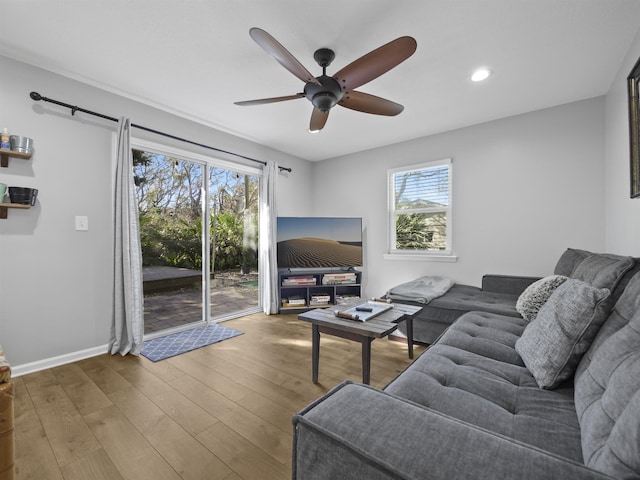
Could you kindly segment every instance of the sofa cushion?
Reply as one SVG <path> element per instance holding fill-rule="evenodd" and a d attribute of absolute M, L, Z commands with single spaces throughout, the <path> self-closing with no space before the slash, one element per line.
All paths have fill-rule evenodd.
<path fill-rule="evenodd" d="M 533 283 L 528 287 L 524 291 L 519 297 L 516 303 L 516 309 L 526 321 L 531 321 L 536 317 L 539 310 L 547 301 L 553 292 L 563 283 L 569 278 L 563 275 L 552 275 L 541 279 Z"/>
<path fill-rule="evenodd" d="M 410 367 L 386 387 L 385 391 L 474 425 L 581 462 L 582 458 L 580 432 L 576 416 L 572 389 L 541 390 L 515 350 L 515 343 L 527 324 L 523 319 L 472 311 L 458 319 L 440 338 L 437 343 L 424 352 Z"/>
<path fill-rule="evenodd" d="M 640 273 L 637 273 L 631 280 L 618 300 L 593 341 L 591 346 L 584 356 L 577 368 L 575 377 L 576 385 L 583 373 L 588 367 L 595 353 L 606 341 L 609 337 L 627 325 L 636 312 L 640 309 Z"/>
<path fill-rule="evenodd" d="M 446 294 L 433 300 L 423 308 L 441 309 L 448 321 L 447 312 L 455 312 L 454 320 L 456 319 L 463 313 L 476 310 L 516 317 L 520 316 L 514 307 L 518 296 L 484 291 L 477 287 L 465 285 L 454 285 Z"/>
<path fill-rule="evenodd" d="M 640 309 L 628 324 L 607 338 L 593 354 L 591 360 L 583 373 L 576 381 L 576 408 L 582 431 L 582 444 L 584 459 L 587 466 L 619 478 L 636 478 L 640 476 L 640 388 Z"/>
<path fill-rule="evenodd" d="M 609 312 L 607 301 L 610 293 L 608 289 L 594 287 L 578 280 L 570 279 L 559 286 L 539 312 L 535 320 L 529 324 L 515 344 L 515 348 L 541 388 L 553 389 L 572 376 L 582 356 L 587 350 Z"/>
<path fill-rule="evenodd" d="M 515 307 L 518 296 L 482 290 L 478 287 L 460 284 L 456 284 L 444 295 L 434 299 L 426 305 L 417 302 L 403 301 L 398 302 L 424 307 L 413 322 L 414 332 L 414 340 L 429 344 L 433 344 L 442 333 L 456 320 L 464 314 L 470 311 L 481 311 L 521 318 Z M 406 335 L 406 322 L 402 322 L 399 326 L 398 331 Z"/>
<path fill-rule="evenodd" d="M 592 252 L 579 249 L 568 248 L 560 257 L 554 269 L 554 274 L 570 277 L 577 266 L 586 258 L 592 254 Z"/>
<path fill-rule="evenodd" d="M 608 254 L 592 254 L 586 258 L 578 265 L 570 276 L 572 278 L 581 280 L 597 288 L 606 288 L 613 291 L 625 273 L 634 266 L 634 258 Z"/>

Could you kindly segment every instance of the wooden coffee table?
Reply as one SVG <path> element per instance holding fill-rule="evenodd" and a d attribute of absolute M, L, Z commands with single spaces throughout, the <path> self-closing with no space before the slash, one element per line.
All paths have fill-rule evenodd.
<path fill-rule="evenodd" d="M 312 323 L 312 379 L 313 383 L 318 383 L 318 375 L 320 340 L 320 333 L 348 339 L 362 344 L 362 375 L 364 384 L 370 384 L 371 343 L 374 339 L 385 337 L 397 329 L 400 322 L 406 321 L 407 330 L 408 358 L 413 359 L 413 318 L 421 311 L 422 307 L 394 303 L 392 308 L 365 322 L 344 319 L 335 316 L 335 311 L 346 309 L 366 301 L 362 299 L 356 302 L 350 301 L 348 305 L 340 305 L 332 307 L 310 310 L 299 315 L 298 319 Z"/>

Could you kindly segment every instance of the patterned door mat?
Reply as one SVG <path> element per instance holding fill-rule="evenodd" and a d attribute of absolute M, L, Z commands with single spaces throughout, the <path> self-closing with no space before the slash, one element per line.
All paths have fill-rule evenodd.
<path fill-rule="evenodd" d="M 144 342 L 143 348 L 141 354 L 150 360 L 156 362 L 168 358 L 209 345 L 240 335 L 243 333 L 218 324 L 212 324 L 205 327 L 196 328 L 157 338 Z"/>

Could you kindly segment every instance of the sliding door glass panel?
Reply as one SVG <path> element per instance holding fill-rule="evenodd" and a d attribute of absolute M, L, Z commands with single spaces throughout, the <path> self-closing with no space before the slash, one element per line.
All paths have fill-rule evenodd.
<path fill-rule="evenodd" d="M 210 282 L 211 320 L 218 321 L 237 316 L 242 312 L 257 310 L 260 304 L 258 278 L 258 211 L 259 177 L 211 166 L 209 170 L 209 213 L 210 217 L 209 254 L 211 278 Z"/>
<path fill-rule="evenodd" d="M 135 180 L 140 222 L 140 233 L 142 249 L 145 333 L 147 334 L 204 321 L 202 292 L 203 286 L 203 270 L 202 259 L 203 243 L 202 226 L 203 166 L 197 163 L 150 152 L 133 150 Z"/>

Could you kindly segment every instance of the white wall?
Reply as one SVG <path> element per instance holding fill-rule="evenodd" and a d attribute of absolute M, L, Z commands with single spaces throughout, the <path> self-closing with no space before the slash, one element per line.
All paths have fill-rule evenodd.
<path fill-rule="evenodd" d="M 640 56 L 640 30 L 624 59 L 606 98 L 606 247 L 609 252 L 622 252 L 635 256 L 640 256 L 640 198 L 630 199 L 630 171 L 629 126 L 627 92 L 627 77 Z"/>
<path fill-rule="evenodd" d="M 484 273 L 550 275 L 560 254 L 569 246 L 601 252 L 604 248 L 604 130 L 604 96 L 487 123 L 325 161 L 314 165 L 313 178 L 316 186 L 314 201 L 316 215 L 362 216 L 365 230 L 365 254 L 364 281 L 366 295 L 380 295 L 394 285 L 425 275 L 443 275 L 462 283 L 479 285 Z M 414 164 L 451 157 L 453 161 L 453 249 L 458 258 L 457 263 L 445 263 L 384 260 L 383 256 L 387 251 L 386 185 L 388 168 Z"/>
<path fill-rule="evenodd" d="M 72 118 L 68 109 L 29 99 L 29 91 L 36 91 L 45 96 L 113 116 L 128 116 L 136 123 L 261 160 L 273 160 L 294 170 L 278 177 L 278 199 L 286 213 L 286 205 L 295 204 L 305 209 L 310 188 L 310 164 L 304 161 L 46 71 L 0 57 L 0 128 L 7 126 L 11 133 L 28 136 L 34 139 L 35 152 L 31 161 L 11 159 L 9 167 L 0 169 L 0 182 L 11 185 L 32 187 L 40 189 L 37 205 L 29 210 L 9 210 L 8 219 L 0 221 L 0 341 L 12 365 L 16 366 L 106 345 L 109 340 L 111 315 L 112 277 L 111 176 L 115 123 L 78 113 Z M 88 215 L 89 232 L 74 231 L 75 215 Z M 135 133 L 161 143 L 169 140 L 133 129 Z M 193 147 L 194 151 L 207 154 L 211 152 Z M 189 148 L 186 144 L 180 143 L 180 148 Z"/>

